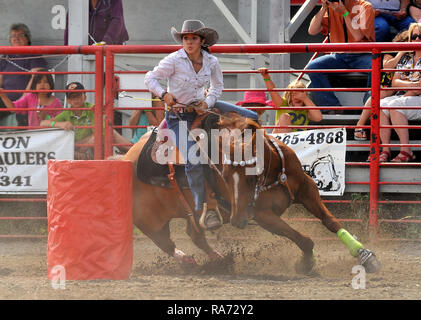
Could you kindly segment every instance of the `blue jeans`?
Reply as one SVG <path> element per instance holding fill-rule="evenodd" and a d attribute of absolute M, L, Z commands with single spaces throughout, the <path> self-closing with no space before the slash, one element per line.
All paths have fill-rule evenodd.
<path fill-rule="evenodd" d="M 176 115 L 166 112 L 165 115 L 168 129 L 173 131 L 175 135 L 174 140 L 175 138 L 176 145 L 186 162 L 185 168 L 185 172 L 193 197 L 195 205 L 195 210 L 200 211 L 202 209 L 205 198 L 205 181 L 203 168 L 203 164 L 192 164 L 188 158 L 188 153 L 190 149 L 196 142 L 188 139 L 188 129 L 189 131 L 196 116 L 195 112 L 187 113 L 178 113 L 182 121 L 179 120 Z"/>
<path fill-rule="evenodd" d="M 390 15 L 384 14 L 379 14 L 375 19 L 375 32 L 376 42 L 388 42 L 392 40 L 390 30 L 390 25 L 396 28 L 398 32 L 408 29 L 410 24 L 416 22 L 412 17 L 408 16 L 401 20 L 399 20 L 395 17 Z"/>
<path fill-rule="evenodd" d="M 193 196 L 196 211 L 201 211 L 203 208 L 203 204 L 205 201 L 205 181 L 203 164 L 192 164 L 189 160 L 188 154 L 190 149 L 196 142 L 188 139 L 188 129 L 189 131 L 196 116 L 195 112 L 187 113 L 178 113 L 182 123 L 175 114 L 167 112 L 165 114 L 168 129 L 174 131 L 176 145 L 186 162 L 185 171 L 188 183 Z M 222 101 L 217 101 L 213 107 L 219 109 L 222 113 L 231 112 L 236 112 L 245 117 L 252 118 L 256 120 L 259 119 L 256 112 Z"/>
<path fill-rule="evenodd" d="M 327 54 L 315 59 L 308 65 L 308 69 L 371 69 L 372 56 L 368 53 L 335 53 L 331 54 Z M 341 105 L 335 94 L 331 91 L 329 92 L 313 92 L 314 101 L 317 106 L 339 106 Z M 331 88 L 330 83 L 325 73 L 308 73 L 311 83 L 311 88 Z M 367 87 L 371 87 L 371 74 L 370 72 L 367 83 Z M 364 103 L 368 98 L 368 91 L 364 99 Z"/>

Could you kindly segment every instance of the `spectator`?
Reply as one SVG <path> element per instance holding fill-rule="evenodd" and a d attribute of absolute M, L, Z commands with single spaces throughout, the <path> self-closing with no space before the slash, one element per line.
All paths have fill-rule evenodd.
<path fill-rule="evenodd" d="M 413 87 L 416 89 L 407 91 L 403 96 L 399 92 L 389 97 L 384 98 L 380 102 L 380 107 L 397 107 L 393 109 L 386 109 L 382 110 L 380 120 L 381 125 L 390 125 L 390 121 L 395 126 L 403 126 L 408 125 L 408 120 L 417 120 L 421 119 L 421 109 L 420 111 L 421 102 L 421 75 L 419 71 L 414 71 L 410 72 L 395 72 L 392 82 L 392 86 L 397 88 L 402 87 Z M 397 69 L 421 69 L 421 50 L 413 52 L 406 52 L 402 57 L 397 65 Z M 394 162 L 408 162 L 414 160 L 415 156 L 412 152 L 410 147 L 402 146 L 398 155 L 391 161 Z M 410 42 L 421 43 L 421 23 L 414 23 L 410 25 L 408 34 Z M 399 138 L 401 144 L 409 144 L 409 132 L 407 128 L 394 128 Z M 380 136 L 383 144 L 390 144 L 391 129 L 380 129 Z M 384 162 L 389 161 L 391 156 L 390 147 L 383 147 L 383 151 L 381 152 L 379 161 Z M 410 109 L 399 109 L 399 107 L 415 107 Z"/>
<path fill-rule="evenodd" d="M 397 30 L 398 33 L 408 29 L 411 23 L 415 22 L 413 18 L 407 15 L 407 10 L 410 0 L 391 0 L 387 1 L 379 0 L 367 0 L 371 3 L 376 15 L 375 22 L 375 33 L 377 42 L 387 42 L 391 40 L 391 32 L 390 28 L 393 27 Z"/>
<path fill-rule="evenodd" d="M 70 109 L 65 110 L 52 119 L 42 121 L 40 126 L 60 128 L 68 131 L 71 130 L 75 130 L 75 143 L 84 144 L 94 144 L 94 128 L 73 128 L 76 126 L 94 126 L 94 112 L 90 110 L 72 110 L 72 108 L 93 108 L 94 105 L 86 101 L 86 94 L 82 92 L 71 92 L 71 90 L 85 90 L 84 86 L 78 82 L 72 82 L 67 85 L 65 89 L 70 91 L 66 92 L 67 100 L 70 105 Z M 93 153 L 91 147 L 75 147 L 75 160 L 88 160 L 93 159 Z M 113 129 L 113 139 L 115 144 L 129 144 L 130 142 L 115 131 Z M 117 148 L 124 153 L 128 151 L 130 147 L 128 146 L 118 146 Z"/>
<path fill-rule="evenodd" d="M 316 35 L 320 33 L 328 35 L 331 43 L 375 42 L 374 21 L 374 11 L 370 3 L 364 0 L 348 0 L 336 2 L 330 2 L 327 0 L 322 0 L 322 6 L 319 12 L 312 19 L 308 31 L 310 35 Z M 371 54 L 367 53 L 332 53 L 317 58 L 308 65 L 308 69 L 371 69 Z M 314 92 L 314 99 L 317 106 L 339 106 L 341 105 L 334 92 Z M 331 88 L 330 83 L 325 73 L 309 73 L 311 84 L 313 88 Z M 370 87 L 371 79 L 369 74 L 367 86 Z"/>
<path fill-rule="evenodd" d="M 245 91 L 244 93 L 244 97 L 243 101 L 237 102 L 236 105 L 239 105 L 246 108 L 258 108 L 254 110 L 257 114 L 259 118 L 262 116 L 265 111 L 264 109 L 258 109 L 259 108 L 263 108 L 267 106 L 271 106 L 273 107 L 274 105 L 272 101 L 266 99 L 266 95 L 265 92 L 261 91 Z"/>
<path fill-rule="evenodd" d="M 398 53 L 396 52 L 390 52 L 384 53 L 382 62 L 384 63 L 382 68 L 391 69 L 395 68 L 401 57 L 406 53 L 402 51 Z M 381 86 L 383 88 L 392 86 L 392 81 L 394 73 L 392 72 L 390 73 L 382 73 Z M 368 120 L 370 116 L 370 109 L 364 109 L 361 114 L 359 121 L 357 122 L 357 126 L 361 126 L 365 125 Z M 365 130 L 361 128 L 356 128 L 354 132 L 354 139 L 362 141 L 367 140 L 367 136 Z M 394 37 L 393 42 L 408 42 L 408 32 L 409 31 L 405 30 Z M 380 90 L 380 99 L 390 96 L 394 94 L 394 92 L 389 90 Z M 371 96 L 365 104 L 365 107 L 371 107 Z"/>
<path fill-rule="evenodd" d="M 122 0 L 89 0 L 89 25 L 88 44 L 94 44 L 103 42 L 107 44 L 118 45 L 124 44 L 129 38 L 125 25 L 123 11 L 123 5 Z M 64 34 L 64 44 L 68 46 L 68 14 L 66 20 L 66 28 Z"/>
<path fill-rule="evenodd" d="M 29 126 L 39 126 L 41 121 L 47 119 L 51 118 L 60 113 L 60 110 L 49 110 L 47 109 L 62 108 L 62 105 L 59 99 L 54 96 L 51 92 L 46 92 L 30 93 L 26 94 L 16 101 L 12 102 L 4 92 L 3 89 L 0 89 L 0 98 L 7 108 L 20 108 L 24 109 L 31 108 L 37 108 L 37 111 L 16 111 L 16 113 L 27 115 Z M 33 78 L 31 85 L 30 90 L 54 90 L 54 81 L 51 74 L 36 74 Z M 41 69 L 38 71 L 48 71 L 45 69 Z"/>
<path fill-rule="evenodd" d="M 37 54 L 19 55 L 10 54 L 0 59 L 0 72 L 9 72 L 36 71 L 47 67 L 46 61 Z M 5 90 L 29 90 L 33 76 L 29 74 L 3 75 L 0 75 L 0 86 Z M 9 31 L 9 39 L 11 46 L 27 46 L 32 44 L 31 33 L 28 27 L 22 23 L 11 24 Z M 16 119 L 18 125 L 23 126 L 28 125 L 28 115 L 25 113 L 16 115 L 9 112 L 0 112 L 0 125 L 16 125 Z M 6 94 L 9 99 L 13 101 L 18 100 L 22 95 L 22 93 L 10 92 Z M 0 102 L 0 108 L 6 108 L 6 106 L 1 99 Z"/>
<path fill-rule="evenodd" d="M 183 157 L 186 161 L 185 171 L 191 192 L 195 203 L 194 214 L 200 217 L 200 225 L 206 229 L 216 229 L 222 225 L 222 219 L 216 210 L 207 210 L 205 203 L 205 178 L 202 164 L 195 164 L 190 161 L 188 156 L 190 148 L 195 145 L 195 141 L 190 140 L 185 137 L 180 137 L 181 133 L 190 129 L 197 114 L 202 114 L 206 109 L 214 107 L 218 109 L 223 113 L 232 111 L 257 120 L 258 118 L 255 112 L 218 100 L 222 93 L 223 87 L 223 76 L 217 58 L 208 52 L 208 47 L 213 45 L 217 42 L 219 37 L 217 31 L 206 27 L 200 20 L 185 20 L 180 33 L 173 27 L 170 31 L 175 41 L 182 44 L 183 48 L 163 58 L 155 68 L 147 73 L 145 77 L 145 85 L 152 93 L 164 100 L 171 109 L 164 114 L 168 127 L 175 135 L 174 140 L 177 146 L 183 153 Z M 166 91 L 160 84 L 160 80 L 168 80 L 168 86 Z M 186 105 L 195 103 L 196 107 L 189 107 L 185 108 L 177 102 Z M 180 149 L 180 144 L 182 140 L 187 140 L 187 145 Z M 204 95 L 205 87 L 210 84 L 207 96 Z"/>
<path fill-rule="evenodd" d="M 160 122 L 164 119 L 164 110 L 152 110 L 154 109 L 148 110 L 143 109 L 141 110 L 135 110 L 132 114 L 129 121 L 129 125 L 132 126 L 138 125 L 139 126 L 159 126 Z M 147 132 L 147 128 L 137 128 L 133 130 L 133 136 L 130 142 L 135 144 L 140 138 L 143 135 Z M 162 101 L 152 101 L 152 108 L 164 108 L 166 104 Z M 158 97 L 152 96 L 155 100 Z"/>
<path fill-rule="evenodd" d="M 286 91 L 283 98 L 282 98 L 278 92 L 274 91 L 270 91 L 270 93 L 273 103 L 277 107 L 281 107 L 285 106 L 298 107 L 291 110 L 277 110 L 275 120 L 277 126 L 285 126 L 296 125 L 303 126 L 308 125 L 309 120 L 319 122 L 322 120 L 322 114 L 320 110 L 298 110 L 304 106 L 310 107 L 315 105 L 305 91 Z M 271 90 L 275 88 L 275 86 L 271 78 L 267 68 L 260 68 L 259 70 L 265 82 L 267 89 Z M 300 128 L 295 129 L 287 128 L 277 128 L 271 133 L 285 133 L 293 131 L 300 131 L 306 129 Z M 305 84 L 300 81 L 293 81 L 288 86 L 288 88 L 306 88 Z"/>
<path fill-rule="evenodd" d="M 420 22 L 421 18 L 421 0 L 410 0 L 410 5 L 409 3 L 408 10 L 410 15 L 415 21 L 416 22 Z"/>

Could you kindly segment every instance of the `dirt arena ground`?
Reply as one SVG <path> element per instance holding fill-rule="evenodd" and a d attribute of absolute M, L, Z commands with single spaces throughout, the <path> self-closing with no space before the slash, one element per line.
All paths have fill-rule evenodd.
<path fill-rule="evenodd" d="M 288 240 L 273 235 L 254 225 L 249 226 L 244 230 L 237 230 L 227 225 L 215 233 L 208 235 L 209 242 L 218 250 L 228 256 L 225 262 L 215 268 L 206 262 L 206 256 L 194 246 L 184 232 L 184 225 L 171 225 L 173 237 L 178 247 L 188 254 L 193 254 L 202 267 L 198 270 L 192 271 L 183 270 L 178 264 L 164 254 L 148 239 L 141 236 L 134 240 L 134 263 L 131 277 L 125 281 L 98 280 L 86 281 L 67 281 L 65 290 L 53 289 L 51 283 L 47 278 L 46 251 L 47 240 L 1 240 L 0 245 L 0 299 L 140 299 L 144 300 L 193 299 L 244 299 L 248 300 L 311 299 L 421 299 L 421 243 L 395 241 L 391 242 L 382 242 L 365 246 L 375 251 L 382 263 L 382 270 L 377 274 L 366 274 L 366 289 L 352 289 L 352 267 L 358 263 L 339 241 L 316 241 L 317 266 L 311 275 L 298 275 L 294 269 L 294 263 L 301 257 L 298 248 Z M 317 237 L 313 232 L 307 232 L 310 236 Z"/>

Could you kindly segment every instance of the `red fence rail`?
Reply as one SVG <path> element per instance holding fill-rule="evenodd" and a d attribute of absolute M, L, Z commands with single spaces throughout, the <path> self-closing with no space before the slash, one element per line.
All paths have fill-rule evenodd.
<path fill-rule="evenodd" d="M 379 163 L 378 159 L 381 147 L 386 145 L 381 145 L 379 132 L 381 128 L 392 127 L 396 126 L 380 126 L 379 116 L 380 110 L 380 76 L 382 71 L 388 71 L 381 69 L 381 51 L 404 51 L 421 49 L 421 43 L 348 43 L 346 44 L 273 44 L 245 45 L 241 44 L 229 45 L 216 45 L 210 48 L 212 53 L 231 54 L 281 54 L 315 52 L 366 52 L 371 53 L 373 57 L 371 70 L 271 70 L 272 73 L 300 73 L 320 72 L 333 73 L 349 71 L 354 72 L 371 72 L 372 80 L 372 88 L 334 88 L 330 89 L 316 88 L 304 89 L 308 91 L 342 91 L 346 92 L 361 91 L 371 91 L 372 97 L 371 111 L 372 119 L 370 126 L 362 126 L 371 129 L 370 144 L 349 145 L 349 147 L 362 146 L 369 146 L 371 155 L 371 163 L 346 163 L 350 166 L 357 165 L 370 165 L 370 182 L 347 182 L 347 184 L 368 184 L 370 189 L 368 224 L 369 234 L 372 239 L 377 239 L 379 223 L 388 222 L 402 223 L 402 220 L 382 219 L 378 217 L 379 204 L 401 203 L 410 204 L 420 204 L 421 201 L 387 201 L 379 200 L 379 186 L 389 184 L 421 184 L 417 182 L 395 182 L 379 181 L 379 175 L 380 167 L 389 166 L 398 166 L 402 164 L 388 163 Z M 103 47 L 93 46 L 58 46 L 0 47 L 0 54 L 86 54 L 95 55 L 95 72 L 79 72 L 75 71 L 61 72 L 51 72 L 57 74 L 95 74 L 95 132 L 94 155 L 95 159 L 102 159 L 111 155 L 113 146 L 112 134 L 113 128 L 131 128 L 134 126 L 115 126 L 113 122 L 113 110 L 132 108 L 114 108 L 115 91 L 112 85 L 115 74 L 145 73 L 145 70 L 133 71 L 114 71 L 114 58 L 116 54 L 128 54 L 132 53 L 141 54 L 167 54 L 182 48 L 177 45 L 136 45 L 118 46 L 108 45 Z M 304 90 L 297 89 L 276 88 L 272 90 L 243 88 L 244 89 L 225 89 L 224 92 L 239 92 L 247 90 L 282 91 Z M 254 70 L 227 70 L 223 73 L 258 73 Z M 348 203 L 352 200 L 324 200 L 328 203 Z M 358 107 L 345 107 L 337 108 L 342 110 L 365 109 Z M 326 126 L 309 126 L 305 128 L 338 127 L 338 125 Z M 129 92 L 146 92 L 147 90 L 134 90 L 123 90 Z M 282 109 L 288 109 L 289 107 L 272 108 L 268 106 L 267 110 Z M 16 199 L 16 201 L 40 201 L 33 199 Z M 105 101 L 103 97 L 104 77 L 105 70 Z M 404 164 L 416 167 L 421 165 L 421 163 Z M 347 128 L 355 128 L 358 126 L 339 126 Z M 410 223 L 419 223 L 419 220 L 411 220 Z M 323 109 L 322 106 L 306 108 Z M 277 126 L 265 126 L 265 128 L 274 128 Z M 54 92 L 62 92 L 65 90 L 54 90 Z M 102 124 L 104 114 L 104 132 Z M 418 128 L 413 126 L 401 126 L 405 127 Z"/>

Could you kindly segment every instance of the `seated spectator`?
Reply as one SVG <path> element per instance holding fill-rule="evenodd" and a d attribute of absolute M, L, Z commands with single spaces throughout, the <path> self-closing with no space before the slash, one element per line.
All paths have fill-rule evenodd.
<path fill-rule="evenodd" d="M 138 125 L 139 126 L 159 126 L 164 117 L 165 110 L 152 110 L 154 109 L 148 110 L 143 109 L 141 110 L 135 110 L 132 114 L 129 121 L 129 125 L 132 126 Z M 137 128 L 133 130 L 133 136 L 130 142 L 135 144 L 140 138 L 143 135 L 147 132 L 147 128 Z M 152 101 L 152 107 L 155 108 L 165 107 L 165 103 L 162 101 Z M 157 99 L 157 97 L 152 95 L 153 99 Z"/>
<path fill-rule="evenodd" d="M 375 22 L 375 33 L 377 42 L 387 42 L 391 40 L 391 32 L 390 28 L 393 27 L 397 30 L 398 33 L 408 29 L 411 23 L 416 22 L 413 18 L 407 15 L 407 10 L 410 0 L 391 0 L 387 1 L 379 0 L 367 0 L 371 3 L 376 15 Z"/>
<path fill-rule="evenodd" d="M 245 91 L 243 101 L 237 102 L 236 105 L 239 105 L 246 108 L 253 108 L 252 110 L 256 112 L 259 118 L 262 116 L 265 111 L 264 109 L 254 109 L 257 108 L 263 108 L 267 106 L 274 106 L 273 102 L 269 100 L 266 99 L 266 95 L 265 92 L 261 91 Z"/>
<path fill-rule="evenodd" d="M 323 6 L 318 13 L 312 18 L 308 31 L 310 35 L 316 35 L 321 33 L 328 36 L 331 43 L 371 42 L 375 42 L 374 19 L 375 17 L 373 8 L 369 2 L 364 0 L 348 0 L 336 2 L 330 2 L 327 0 L 321 0 Z M 308 66 L 308 70 L 317 69 L 371 69 L 371 61 L 372 57 L 370 53 L 332 53 L 314 59 Z M 322 91 L 313 93 L 315 103 L 319 106 L 340 106 L 341 104 L 333 92 Z M 331 85 L 325 73 L 309 73 L 312 88 L 331 88 Z M 371 77 L 369 74 L 367 87 L 371 87 Z M 359 10 L 353 10 L 354 6 L 358 6 Z M 364 100 L 368 100 L 368 93 Z M 353 23 L 354 20 L 360 22 L 358 23 Z M 336 113 L 342 113 L 337 110 Z"/>
<path fill-rule="evenodd" d="M 410 0 L 410 3 L 408 7 L 408 11 L 410 15 L 415 21 L 416 22 L 420 22 L 421 18 L 421 0 Z"/>
<path fill-rule="evenodd" d="M 27 93 L 19 99 L 13 102 L 8 97 L 4 92 L 2 88 L 0 88 L 0 97 L 2 101 L 7 108 L 19 108 L 23 109 L 32 108 L 37 108 L 37 111 L 17 111 L 15 113 L 27 115 L 29 126 L 39 126 L 42 120 L 49 119 L 60 113 L 60 110 L 50 110 L 48 109 L 61 108 L 63 107 L 59 99 L 57 98 L 50 92 Z M 31 85 L 30 90 L 54 90 L 54 81 L 51 74 L 36 74 L 33 78 Z M 44 72 L 48 70 L 45 69 L 40 69 Z"/>
<path fill-rule="evenodd" d="M 419 71 L 407 72 L 403 72 L 395 72 L 392 82 L 392 87 L 413 87 L 416 89 L 406 91 L 402 96 L 402 92 L 398 92 L 391 96 L 381 99 L 380 104 L 381 107 L 397 107 L 393 109 L 382 109 L 380 116 L 380 122 L 382 126 L 385 125 L 403 126 L 408 125 L 408 120 L 421 120 L 421 75 Z M 413 52 L 406 52 L 398 62 L 397 69 L 421 69 L 421 50 Z M 398 155 L 391 162 L 408 162 L 414 160 L 415 156 L 412 152 L 410 147 L 402 146 Z M 417 43 L 421 43 L 421 23 L 412 23 L 409 29 L 409 42 L 413 41 Z M 399 138 L 401 144 L 409 144 L 409 132 L 407 128 L 394 128 Z M 380 136 L 383 144 L 390 144 L 391 129 L 385 128 L 380 130 Z M 391 156 L 390 147 L 383 147 L 379 161 L 384 162 L 389 161 Z M 399 109 L 399 107 L 415 107 L 410 109 Z"/>
<path fill-rule="evenodd" d="M 90 45 L 103 42 L 104 44 L 119 45 L 124 44 L 129 38 L 125 25 L 123 10 L 123 4 L 122 0 L 89 0 L 89 29 L 88 40 Z M 68 45 L 68 15 L 66 18 L 66 28 L 64 34 L 65 39 L 63 44 Z"/>
<path fill-rule="evenodd" d="M 275 120 L 277 126 L 289 126 L 293 125 L 302 126 L 308 125 L 309 121 L 320 122 L 322 119 L 322 114 L 320 110 L 300 110 L 300 107 L 307 106 L 307 107 L 316 106 L 308 96 L 306 91 L 286 91 L 283 98 L 282 98 L 278 92 L 274 91 L 270 91 L 270 93 L 273 103 L 276 107 L 291 106 L 292 110 L 277 110 Z M 271 90 L 276 87 L 271 79 L 267 68 L 260 68 L 259 70 L 265 82 L 267 89 Z M 295 129 L 289 128 L 275 128 L 272 133 L 285 133 L 293 131 L 301 131 L 306 129 L 300 128 Z M 293 81 L 288 86 L 288 88 L 306 88 L 305 84 L 300 81 Z"/>
<path fill-rule="evenodd" d="M 11 72 L 36 71 L 47 67 L 46 61 L 37 54 L 21 55 L 10 54 L 0 60 L 0 72 Z M 14 75 L 6 74 L 0 74 L 0 86 L 5 90 L 28 90 L 31 86 L 31 80 L 33 77 L 29 74 L 18 74 Z M 11 46 L 26 46 L 31 45 L 31 33 L 28 27 L 22 23 L 11 24 L 9 31 L 9 40 Z M 0 112 L 0 125 L 17 125 L 24 126 L 28 125 L 28 118 L 26 113 L 16 115 L 15 113 L 5 112 Z M 22 93 L 16 92 L 10 92 L 5 95 L 12 101 L 18 100 L 22 95 Z M 0 108 L 6 108 L 6 106 L 1 99 L 0 102 Z"/>
<path fill-rule="evenodd" d="M 88 110 L 72 110 L 72 108 L 93 108 L 94 105 L 86 101 L 86 94 L 82 92 L 70 92 L 66 92 L 67 100 L 71 107 L 62 112 L 52 119 L 42 121 L 40 126 L 60 128 L 68 131 L 71 130 L 75 130 L 75 143 L 84 144 L 94 144 L 94 128 L 73 128 L 76 126 L 89 126 L 94 125 L 94 111 Z M 75 147 L 75 160 L 88 160 L 93 159 L 93 153 L 91 147 Z M 130 142 L 125 138 L 118 134 L 117 131 L 113 130 L 113 137 L 114 143 L 121 144 L 129 144 Z M 85 90 L 84 86 L 78 82 L 73 82 L 66 85 L 66 90 Z M 127 152 L 130 147 L 128 146 L 118 146 L 117 148 L 122 152 Z"/>
<path fill-rule="evenodd" d="M 405 53 L 403 51 L 398 53 L 396 52 L 390 52 L 384 53 L 383 58 L 383 67 L 381 68 L 391 69 L 395 68 L 399 61 Z M 394 73 L 393 72 L 389 73 L 382 73 L 381 86 L 383 88 L 392 86 L 392 81 Z M 364 109 L 361 114 L 359 121 L 357 122 L 357 126 L 361 126 L 365 125 L 368 120 L 370 116 L 371 110 L 369 109 Z M 362 141 L 367 140 L 367 136 L 365 130 L 361 128 L 356 128 L 354 132 L 354 139 Z M 406 30 L 397 35 L 393 40 L 395 42 L 408 42 L 408 31 Z M 389 90 L 380 90 L 380 99 L 390 96 L 394 94 L 394 92 Z M 365 107 L 371 107 L 371 96 L 365 104 Z"/>

